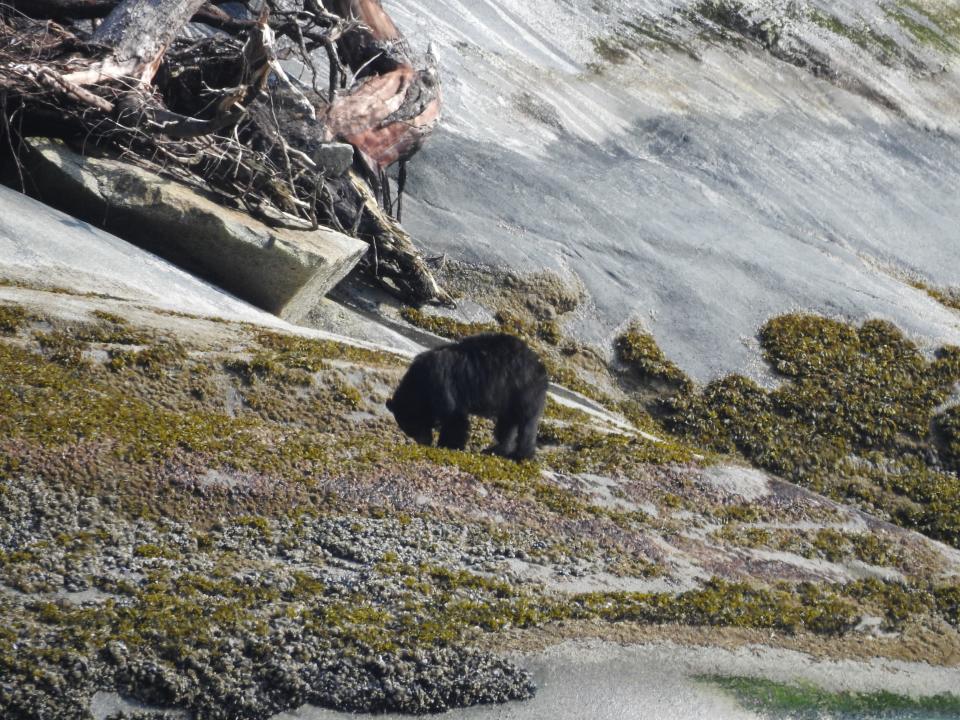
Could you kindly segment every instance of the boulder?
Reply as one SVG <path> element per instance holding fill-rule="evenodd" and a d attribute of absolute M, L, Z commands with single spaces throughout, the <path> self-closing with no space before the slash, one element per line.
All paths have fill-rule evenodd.
<path fill-rule="evenodd" d="M 294 324 L 302 321 L 317 302 L 354 267 L 366 251 L 366 243 L 326 228 L 303 230 L 270 227 L 244 213 L 220 205 L 200 191 L 136 166 L 108 158 L 81 156 L 57 140 L 33 139 L 27 168 L 30 176 L 28 191 L 42 201 L 108 231 L 175 264 Z"/>

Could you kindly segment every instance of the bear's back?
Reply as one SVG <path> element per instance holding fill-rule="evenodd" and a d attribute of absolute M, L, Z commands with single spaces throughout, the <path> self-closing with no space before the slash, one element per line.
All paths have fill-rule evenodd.
<path fill-rule="evenodd" d="M 494 372 L 506 372 L 513 371 L 520 372 L 527 382 L 540 374 L 546 377 L 546 369 L 539 357 L 523 340 L 515 336 L 503 333 L 483 333 L 467 337 L 442 349 L 447 349 L 478 365 L 484 366 L 488 370 Z"/>
<path fill-rule="evenodd" d="M 468 412 L 489 416 L 495 415 L 527 394 L 539 395 L 545 391 L 548 381 L 546 369 L 539 357 L 524 341 L 514 336 L 503 334 L 487 333 L 468 337 L 460 341 L 429 351 L 430 358 L 427 362 L 430 368 L 430 373 L 449 394 L 456 406 Z"/>

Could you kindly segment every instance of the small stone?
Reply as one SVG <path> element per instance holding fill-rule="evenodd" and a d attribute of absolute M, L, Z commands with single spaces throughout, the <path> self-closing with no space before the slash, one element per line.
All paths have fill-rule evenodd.
<path fill-rule="evenodd" d="M 322 143 L 313 154 L 313 159 L 327 176 L 338 177 L 344 174 L 351 166 L 353 162 L 354 150 L 351 145 L 344 143 Z"/>

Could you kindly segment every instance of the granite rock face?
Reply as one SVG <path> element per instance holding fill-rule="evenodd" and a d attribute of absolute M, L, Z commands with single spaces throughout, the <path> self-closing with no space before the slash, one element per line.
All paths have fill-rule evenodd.
<path fill-rule="evenodd" d="M 46 203 L 93 224 L 158 255 L 248 301 L 290 322 L 300 322 L 320 299 L 356 265 L 368 246 L 363 242 L 326 228 L 309 231 L 269 227 L 245 214 L 220 205 L 191 188 L 138 167 L 111 159 L 80 156 L 59 142 L 36 139 L 30 163 L 30 173 L 34 186 L 28 189 Z"/>
<path fill-rule="evenodd" d="M 889 320 L 929 347 L 960 342 L 958 315 L 910 283 L 918 281 L 942 290 L 959 286 L 958 187 L 960 179 L 960 27 L 953 20 L 957 5 L 936 0 L 865 2 L 853 0 L 615 0 L 594 3 L 563 0 L 496 0 L 470 4 L 454 0 L 393 0 L 390 13 L 408 37 L 429 37 L 439 58 L 444 84 L 444 122 L 410 166 L 403 212 L 404 225 L 427 254 L 525 273 L 546 269 L 579 277 L 589 296 L 581 317 L 564 329 L 603 348 L 630 322 L 641 322 L 672 361 L 703 383 L 734 371 L 768 382 L 755 334 L 770 317 L 800 309 L 859 322 L 877 317 Z"/>

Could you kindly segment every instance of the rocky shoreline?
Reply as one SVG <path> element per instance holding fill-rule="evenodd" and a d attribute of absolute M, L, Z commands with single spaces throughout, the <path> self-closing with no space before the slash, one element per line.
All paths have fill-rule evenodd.
<path fill-rule="evenodd" d="M 355 712 L 428 712 L 532 697 L 535 683 L 514 652 L 525 645 L 607 636 L 640 643 L 652 630 L 699 631 L 707 644 L 769 644 L 830 657 L 880 656 L 957 665 L 958 637 L 951 579 L 960 568 L 957 551 L 755 470 L 701 453 L 675 438 L 663 441 L 551 400 L 534 464 L 409 445 L 382 406 L 407 361 L 387 353 L 327 339 L 308 339 L 252 325 L 139 309 L 135 324 L 118 315 L 116 301 L 12 286 L 4 288 L 0 366 L 4 377 L 0 480 L 0 606 L 5 622 L 0 634 L 0 707 L 13 718 L 88 718 L 92 699 L 113 692 L 155 708 L 187 710 L 195 718 L 265 718 L 306 704 Z M 489 428 L 480 426 L 470 450 L 484 446 Z"/>

